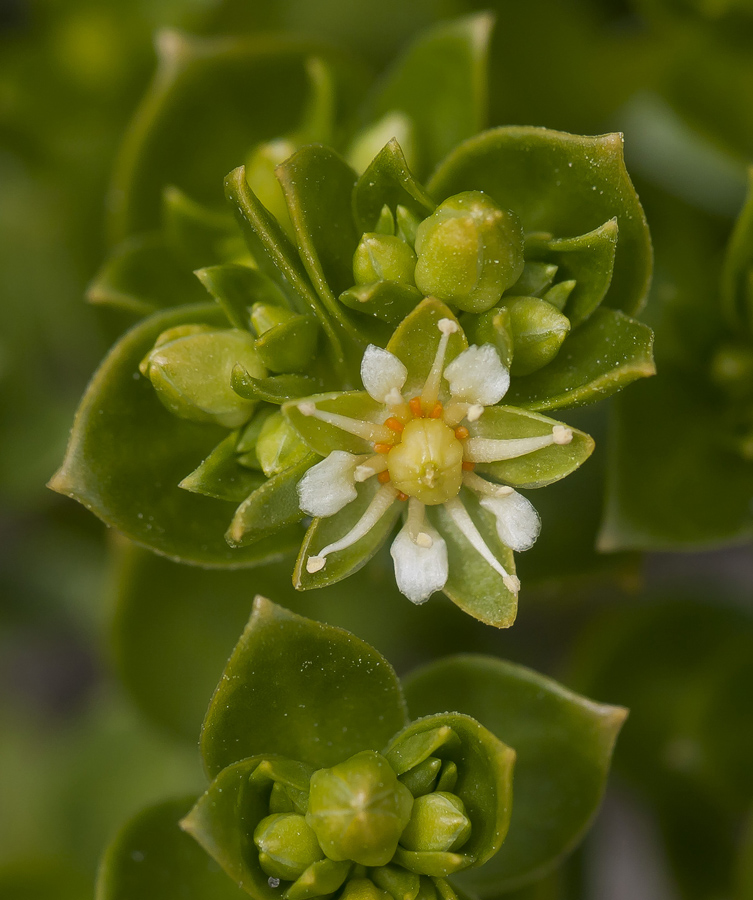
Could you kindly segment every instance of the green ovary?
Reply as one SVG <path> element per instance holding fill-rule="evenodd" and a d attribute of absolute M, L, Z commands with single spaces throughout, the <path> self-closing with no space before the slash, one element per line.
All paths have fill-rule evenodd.
<path fill-rule="evenodd" d="M 462 476 L 463 447 L 452 429 L 439 419 L 421 418 L 410 421 L 403 430 L 401 442 L 390 451 L 387 457 L 388 469 L 392 483 L 397 490 L 428 505 L 439 505 L 455 497 L 461 488 Z"/>

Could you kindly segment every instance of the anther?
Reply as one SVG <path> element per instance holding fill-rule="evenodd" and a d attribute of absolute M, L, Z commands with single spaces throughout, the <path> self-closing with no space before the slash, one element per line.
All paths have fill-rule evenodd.
<path fill-rule="evenodd" d="M 397 418 L 392 416 L 385 420 L 384 424 L 391 430 L 399 434 L 404 430 L 404 423 Z"/>
<path fill-rule="evenodd" d="M 474 404 L 467 410 L 466 417 L 469 422 L 474 422 L 478 420 L 484 411 L 484 407 L 479 404 Z"/>
<path fill-rule="evenodd" d="M 374 448 L 375 452 L 381 454 L 388 454 L 394 445 L 379 442 L 374 444 Z"/>
<path fill-rule="evenodd" d="M 408 500 L 408 495 L 402 492 L 398 492 L 397 497 L 398 500 L 403 501 L 403 502 Z"/>
<path fill-rule="evenodd" d="M 417 546 L 427 549 L 431 548 L 433 545 L 433 540 L 430 535 L 425 532 L 420 532 L 416 537 L 415 542 Z"/>
<path fill-rule="evenodd" d="M 470 461 L 462 461 L 462 470 L 466 472 L 472 472 L 475 468 L 475 463 Z"/>
<path fill-rule="evenodd" d="M 443 411 L 443 407 L 441 402 L 437 402 L 429 414 L 430 419 L 431 418 L 437 419 L 441 418 Z"/>
<path fill-rule="evenodd" d="M 560 445 L 565 445 L 570 443 L 573 437 L 573 433 L 571 429 L 561 425 L 555 425 L 552 430 L 552 437 L 555 444 Z"/>
<path fill-rule="evenodd" d="M 414 397 L 409 401 L 409 405 L 412 415 L 417 418 L 423 417 L 423 410 L 421 401 L 421 397 Z"/>
<path fill-rule="evenodd" d="M 390 480 L 390 476 L 389 471 L 385 470 L 381 472 L 377 475 L 378 481 L 382 484 L 387 484 Z"/>
<path fill-rule="evenodd" d="M 468 429 L 464 426 L 460 426 L 455 429 L 455 437 L 459 440 L 463 440 L 467 438 L 470 433 Z"/>

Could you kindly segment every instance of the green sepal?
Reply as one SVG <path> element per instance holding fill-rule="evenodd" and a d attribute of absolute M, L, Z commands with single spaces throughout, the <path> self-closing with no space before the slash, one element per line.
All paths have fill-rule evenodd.
<path fill-rule="evenodd" d="M 516 283 L 510 287 L 506 293 L 515 296 L 528 296 L 541 297 L 551 287 L 558 268 L 555 264 L 527 259 L 525 263 L 523 273 Z"/>
<path fill-rule="evenodd" d="M 555 306 L 558 310 L 563 311 L 571 294 L 576 286 L 575 280 L 567 280 L 558 283 L 545 292 L 543 299 Z"/>
<path fill-rule="evenodd" d="M 255 455 L 265 475 L 270 478 L 279 474 L 301 462 L 310 455 L 307 447 L 303 442 L 295 429 L 279 410 L 265 420 L 259 433 L 254 450 Z"/>
<path fill-rule="evenodd" d="M 253 491 L 260 487 L 264 480 L 261 474 L 239 464 L 236 450 L 236 446 L 240 432 L 236 431 L 230 434 L 215 447 L 206 459 L 189 475 L 184 478 L 178 485 L 182 489 L 212 497 L 237 503 L 243 500 Z"/>
<path fill-rule="evenodd" d="M 351 863 L 347 861 L 335 861 L 327 858 L 314 863 L 285 891 L 285 900 L 308 900 L 312 898 L 332 895 L 341 886 L 346 879 L 352 867 Z"/>
<path fill-rule="evenodd" d="M 278 287 L 258 270 L 246 266 L 229 263 L 199 269 L 194 273 L 201 283 L 222 308 L 232 326 L 241 329 L 250 330 L 249 309 L 256 302 L 265 302 L 285 307 L 288 303 L 286 297 Z"/>
<path fill-rule="evenodd" d="M 263 378 L 254 378 L 241 365 L 234 367 L 231 380 L 233 390 L 241 396 L 247 399 L 256 399 L 277 405 L 281 405 L 294 398 L 308 395 L 321 385 L 318 381 L 308 376 L 293 374 L 285 374 Z"/>
<path fill-rule="evenodd" d="M 645 301 L 651 277 L 652 251 L 645 215 L 624 166 L 621 134 L 609 134 L 596 137 L 584 137 L 540 128 L 510 126 L 491 130 L 472 138 L 456 149 L 442 162 L 428 184 L 431 195 L 441 199 L 468 190 L 483 190 L 502 207 L 514 210 L 521 219 L 526 233 L 540 232 L 556 236 L 579 235 L 591 232 L 613 217 L 617 218 L 620 236 L 609 293 L 604 302 L 629 314 L 637 312 Z"/>
<path fill-rule="evenodd" d="M 416 900 L 420 887 L 420 880 L 419 876 L 396 865 L 388 865 L 380 867 L 376 867 L 370 870 L 369 876 L 376 886 L 390 895 L 395 900 Z"/>
<path fill-rule="evenodd" d="M 448 723 L 441 723 L 430 729 L 426 729 L 404 737 L 399 741 L 392 741 L 384 754 L 397 774 L 403 776 L 435 755 L 435 751 L 448 744 L 456 750 L 459 743 L 459 739 Z"/>
<path fill-rule="evenodd" d="M 504 304 L 509 313 L 509 320 L 513 343 L 513 353 L 510 371 L 512 375 L 518 377 L 532 374 L 548 365 L 557 355 L 570 330 L 570 320 L 545 300 L 535 297 L 522 297 L 510 296 L 502 299 Z"/>
<path fill-rule="evenodd" d="M 404 783 L 415 797 L 425 794 L 434 789 L 442 766 L 441 760 L 434 758 L 427 758 L 417 765 L 400 775 L 401 782 Z"/>
<path fill-rule="evenodd" d="M 487 113 L 486 72 L 488 48 L 494 19 L 487 12 L 438 24 L 422 33 L 393 65 L 377 88 L 369 108 L 372 118 L 378 118 L 391 111 L 403 111 L 415 125 L 419 158 L 418 173 L 429 172 L 454 147 L 484 127 Z"/>
<path fill-rule="evenodd" d="M 721 277 L 721 296 L 722 306 L 728 325 L 737 330 L 745 329 L 749 334 L 753 331 L 753 291 L 752 287 L 753 269 L 753 166 L 748 171 L 748 179 L 746 199 L 726 248 Z"/>
<path fill-rule="evenodd" d="M 543 411 L 588 404 L 605 398 L 638 379 L 654 375 L 656 371 L 653 358 L 653 333 L 649 327 L 617 311 L 601 308 L 592 315 L 589 320 L 568 336 L 556 358 L 544 368 L 526 377 L 514 379 L 505 400 L 512 404 L 534 410 Z"/>
<path fill-rule="evenodd" d="M 295 524 L 303 518 L 299 505 L 297 485 L 307 470 L 319 460 L 315 454 L 309 454 L 294 465 L 267 480 L 243 500 L 234 515 L 225 535 L 228 544 L 233 547 L 248 546 L 276 533 L 287 526 Z"/>
<path fill-rule="evenodd" d="M 570 238 L 557 238 L 542 242 L 529 251 L 534 257 L 538 256 L 557 265 L 560 281 L 576 281 L 568 300 L 566 312 L 574 329 L 582 323 L 598 308 L 608 291 L 612 278 L 618 242 L 618 223 L 615 217 L 588 233 Z"/>
<path fill-rule="evenodd" d="M 508 837 L 499 852 L 481 868 L 466 872 L 457 882 L 464 888 L 483 897 L 495 897 L 535 880 L 555 865 L 581 838 L 600 802 L 616 736 L 627 714 L 624 709 L 595 703 L 526 668 L 493 658 L 467 655 L 446 658 L 414 672 L 406 680 L 406 693 L 412 715 L 428 715 L 440 709 L 462 708 L 516 751 L 515 797 Z M 471 811 L 462 791 L 463 766 L 458 762 L 459 778 L 456 790 Z"/>
<path fill-rule="evenodd" d="M 315 320 L 310 316 L 298 315 L 288 321 L 275 326 L 267 330 L 257 339 L 255 347 L 266 368 L 272 372 L 281 373 L 301 372 L 306 370 L 312 362 L 316 353 L 319 330 Z"/>
<path fill-rule="evenodd" d="M 164 801 L 141 811 L 124 825 L 106 849 L 98 871 L 96 890 L 96 900 L 131 900 L 136 897 L 148 900 L 178 895 L 185 900 L 239 900 L 247 896 L 212 860 L 194 840 L 180 829 L 178 822 L 193 805 L 195 797 Z M 56 890 L 51 896 L 59 896 Z"/>
<path fill-rule="evenodd" d="M 364 749 L 381 749 L 407 721 L 401 687 L 390 664 L 373 648 L 348 632 L 301 617 L 257 596 L 252 616 L 228 663 L 210 705 L 202 728 L 201 747 L 207 773 L 212 777 L 227 766 L 249 754 L 285 755 L 316 767 L 332 766 Z"/>
<path fill-rule="evenodd" d="M 514 352 L 513 331 L 510 310 L 504 306 L 499 306 L 480 315 L 468 314 L 461 317 L 461 324 L 464 329 L 470 343 L 480 346 L 488 343 L 495 347 L 503 365 L 509 369 L 513 360 Z"/>
<path fill-rule="evenodd" d="M 395 215 L 398 205 L 403 207 L 422 219 L 434 211 L 436 204 L 420 183 L 413 177 L 400 144 L 394 137 L 378 153 L 358 180 L 352 192 L 352 206 L 355 222 L 360 232 L 369 232 L 374 231 L 385 206 Z"/>
<path fill-rule="evenodd" d="M 398 325 L 415 307 L 422 298 L 420 291 L 415 287 L 390 281 L 380 281 L 367 285 L 355 285 L 340 295 L 339 300 L 350 309 L 373 316 L 393 326 Z"/>
<path fill-rule="evenodd" d="M 325 518 L 314 518 L 307 531 L 300 549 L 293 576 L 294 587 L 299 590 L 308 590 L 335 584 L 362 568 L 374 555 L 388 537 L 401 511 L 401 504 L 397 499 L 368 533 L 349 547 L 327 556 L 325 567 L 314 573 L 307 572 L 306 563 L 310 557 L 318 555 L 323 548 L 343 537 L 361 518 L 376 493 L 382 486 L 374 477 L 356 485 L 357 497 L 337 513 Z"/>
<path fill-rule="evenodd" d="M 408 395 L 420 393 L 431 370 L 441 336 L 438 326 L 440 319 L 447 318 L 457 322 L 457 318 L 444 303 L 433 298 L 426 298 L 407 316 L 394 332 L 385 348 L 399 358 L 408 369 L 408 373 L 403 392 Z M 445 356 L 445 368 L 469 345 L 464 334 L 461 330 L 450 335 Z M 440 389 L 440 399 L 444 400 L 448 396 L 446 383 L 443 379 Z"/>
<path fill-rule="evenodd" d="M 446 511 L 444 504 L 427 508 L 428 517 L 446 541 L 448 556 L 449 576 L 442 590 L 458 607 L 480 621 L 498 628 L 508 628 L 514 623 L 517 613 L 517 595 L 507 588 L 498 572 L 490 566 L 470 544 Z M 515 574 L 515 564 L 513 552 L 499 540 L 494 516 L 480 506 L 475 494 L 463 488 L 460 495 L 464 507 L 492 553 L 510 576 Z"/>
<path fill-rule="evenodd" d="M 458 773 L 456 763 L 451 760 L 445 760 L 442 765 L 442 769 L 435 788 L 438 791 L 448 791 L 453 792 L 457 783 Z"/>
<path fill-rule="evenodd" d="M 227 261 L 231 256 L 243 254 L 245 247 L 232 218 L 226 211 L 218 212 L 196 202 L 174 185 L 163 188 L 162 207 L 163 230 L 167 242 L 181 262 L 191 270 Z"/>
<path fill-rule="evenodd" d="M 205 299 L 199 286 L 189 271 L 179 263 L 162 235 L 158 233 L 148 233 L 131 237 L 118 244 L 110 253 L 87 289 L 87 300 L 93 304 L 111 307 L 139 316 L 147 316 L 159 309 L 201 302 Z"/>
<path fill-rule="evenodd" d="M 390 742 L 385 754 L 398 752 L 401 744 L 428 731 L 445 735 L 444 741 L 431 754 L 455 762 L 459 773 L 454 793 L 462 800 L 472 827 L 470 838 L 457 853 L 406 851 L 399 848 L 394 861 L 415 873 L 443 877 L 464 868 L 481 866 L 497 853 L 507 834 L 512 807 L 512 779 L 516 753 L 479 722 L 465 714 L 446 713 L 426 716 L 410 724 Z"/>
<path fill-rule="evenodd" d="M 299 400 L 292 400 L 284 404 L 282 411 L 298 431 L 304 441 L 314 452 L 324 457 L 334 450 L 343 450 L 356 454 L 373 453 L 373 447 L 366 439 L 350 434 L 331 424 L 322 421 L 313 416 L 306 416 L 301 413 L 299 407 L 300 402 L 305 401 L 316 405 L 317 409 L 363 420 L 377 421 L 377 417 L 383 412 L 383 405 L 374 400 L 364 391 L 352 391 L 347 393 L 334 392 L 303 397 Z"/>
<path fill-rule="evenodd" d="M 134 541 L 177 560 L 209 566 L 245 566 L 275 556 L 297 545 L 288 534 L 240 551 L 231 549 L 222 537 L 235 505 L 179 489 L 178 484 L 228 433 L 217 425 L 193 423 L 176 417 L 164 409 L 148 380 L 139 375 L 139 363 L 166 329 L 194 323 L 222 327 L 224 315 L 215 304 L 179 308 L 153 315 L 123 336 L 112 349 L 89 384 L 75 418 L 64 462 L 49 485 L 55 490 L 77 500 L 104 521 Z"/>
<path fill-rule="evenodd" d="M 564 478 L 580 466 L 593 453 L 594 441 L 590 436 L 573 428 L 571 442 L 563 445 L 553 444 L 520 457 L 496 462 L 477 464 L 478 473 L 489 475 L 495 480 L 517 487 L 536 488 L 545 486 Z M 561 423 L 527 410 L 508 406 L 487 407 L 478 421 L 468 427 L 472 437 L 515 439 L 550 434 L 554 426 Z"/>

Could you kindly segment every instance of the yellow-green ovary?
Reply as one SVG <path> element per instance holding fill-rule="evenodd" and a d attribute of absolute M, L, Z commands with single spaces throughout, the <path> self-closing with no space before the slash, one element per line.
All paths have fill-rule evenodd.
<path fill-rule="evenodd" d="M 439 419 L 422 418 L 410 421 L 403 430 L 401 442 L 390 451 L 387 457 L 388 470 L 394 487 L 403 493 L 429 505 L 443 504 L 457 495 L 461 487 L 462 475 L 463 447 L 452 429 Z"/>

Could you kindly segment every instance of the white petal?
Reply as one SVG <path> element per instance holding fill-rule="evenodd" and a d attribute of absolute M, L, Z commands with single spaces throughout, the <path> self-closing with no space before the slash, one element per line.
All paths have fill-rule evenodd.
<path fill-rule="evenodd" d="M 431 539 L 431 547 L 424 546 L 428 542 L 422 539 L 419 545 L 412 540 L 407 523 L 400 531 L 392 544 L 390 552 L 394 562 L 397 586 L 402 593 L 415 604 L 423 604 L 434 592 L 443 589 L 448 577 L 448 560 L 446 543 L 435 529 L 425 523 L 421 535 L 427 534 Z"/>
<path fill-rule="evenodd" d="M 354 475 L 356 467 L 366 458 L 343 451 L 332 451 L 326 458 L 308 470 L 298 484 L 299 506 L 303 512 L 316 517 L 325 517 L 333 515 L 349 503 L 356 499 L 357 494 Z"/>
<path fill-rule="evenodd" d="M 444 371 L 444 376 L 450 385 L 450 392 L 454 398 L 473 404 L 479 404 L 483 406 L 490 406 L 499 402 L 508 390 L 510 382 L 509 370 L 503 365 L 495 348 L 490 343 L 482 346 L 472 345 L 456 357 Z"/>
<path fill-rule="evenodd" d="M 495 516 L 497 531 L 501 541 L 513 550 L 519 552 L 529 549 L 535 542 L 539 535 L 541 524 L 538 514 L 529 500 L 518 492 L 514 491 L 507 495 L 499 497 L 485 496 L 480 498 L 480 505 Z"/>
<path fill-rule="evenodd" d="M 366 348 L 361 365 L 361 377 L 366 390 L 372 398 L 381 403 L 386 402 L 388 394 L 395 390 L 400 392 L 407 378 L 407 367 L 393 354 L 372 344 Z"/>

